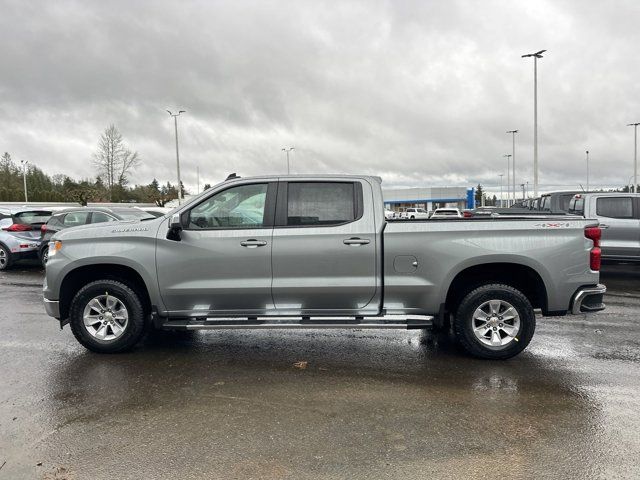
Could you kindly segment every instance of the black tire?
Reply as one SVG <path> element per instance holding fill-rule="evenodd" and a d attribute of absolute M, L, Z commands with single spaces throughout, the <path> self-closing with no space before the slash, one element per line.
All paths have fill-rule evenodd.
<path fill-rule="evenodd" d="M 40 255 L 40 260 L 43 267 L 44 268 L 46 268 L 46 264 L 48 260 L 48 251 L 49 247 L 47 246 L 46 246 L 41 250 Z"/>
<path fill-rule="evenodd" d="M 12 266 L 13 262 L 12 254 L 8 248 L 4 245 L 0 243 L 0 271 L 8 269 Z"/>
<path fill-rule="evenodd" d="M 147 323 L 141 301 L 137 293 L 124 283 L 114 280 L 104 280 L 93 281 L 77 292 L 70 306 L 70 327 L 75 337 L 85 348 L 98 353 L 118 353 L 132 348 L 143 336 L 147 328 Z M 101 340 L 93 336 L 85 325 L 83 317 L 85 308 L 91 300 L 105 294 L 114 297 L 122 303 L 128 312 L 128 320 L 123 333 L 117 338 L 110 340 Z"/>
<path fill-rule="evenodd" d="M 466 295 L 460 303 L 454 316 L 454 328 L 456 337 L 464 349 L 470 354 L 477 357 L 487 359 L 505 359 L 515 356 L 527 347 L 531 340 L 535 331 L 536 322 L 533 307 L 525 295 L 515 288 L 502 284 L 487 284 L 475 289 Z M 493 321 L 493 326 L 484 327 L 485 320 L 474 320 L 474 313 L 482 306 L 491 309 L 487 304 L 491 300 L 497 300 L 502 301 L 501 308 L 505 308 L 506 304 L 511 305 L 517 313 L 520 325 L 514 329 L 515 320 L 503 320 L 499 313 L 489 317 L 488 323 Z M 499 341 L 509 341 L 505 345 L 495 346 L 489 345 L 484 342 L 492 342 L 495 334 L 500 337 Z M 486 335 L 482 341 L 474 332 L 474 328 L 486 328 Z M 511 332 L 515 332 L 511 341 L 503 328 L 508 328 Z M 483 330 L 480 330 L 478 335 L 482 336 Z"/>

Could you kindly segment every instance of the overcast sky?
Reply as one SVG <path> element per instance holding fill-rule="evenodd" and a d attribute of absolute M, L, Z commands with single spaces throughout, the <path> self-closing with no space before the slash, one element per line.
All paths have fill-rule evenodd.
<path fill-rule="evenodd" d="M 62 173 L 78 178 L 96 175 L 90 161 L 100 134 L 111 122 L 119 128 L 130 148 L 139 152 L 144 163 L 131 175 L 133 184 L 176 179 L 173 122 L 164 109 L 186 109 L 179 122 L 182 177 L 188 189 L 196 189 L 196 165 L 200 168 L 202 183 L 217 183 L 233 171 L 243 176 L 287 172 L 283 146 L 292 146 L 292 173 L 363 173 L 381 175 L 387 186 L 484 185 L 499 189 L 499 173 L 506 173 L 505 153 L 511 153 L 511 138 L 505 131 L 519 128 L 516 140 L 517 182 L 532 182 L 533 136 L 533 61 L 520 55 L 543 49 L 549 50 L 539 62 L 539 153 L 541 190 L 576 187 L 586 182 L 585 149 L 590 151 L 592 185 L 624 185 L 633 173 L 633 128 L 625 125 L 640 121 L 640 1 L 363 1 L 186 1 L 0 1 L 0 150 L 10 152 L 15 160 L 26 159 L 51 174 Z"/>

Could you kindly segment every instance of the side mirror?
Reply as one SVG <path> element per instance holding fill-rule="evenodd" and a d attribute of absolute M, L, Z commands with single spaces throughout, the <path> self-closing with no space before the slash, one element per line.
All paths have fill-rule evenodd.
<path fill-rule="evenodd" d="M 170 240 L 176 241 L 180 241 L 181 239 L 180 233 L 183 229 L 182 223 L 179 214 L 174 214 L 171 218 L 169 224 L 168 232 L 166 238 Z"/>

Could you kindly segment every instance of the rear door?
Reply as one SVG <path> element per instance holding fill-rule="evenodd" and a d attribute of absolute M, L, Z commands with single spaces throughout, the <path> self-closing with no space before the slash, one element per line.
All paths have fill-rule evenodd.
<path fill-rule="evenodd" d="M 303 315 L 363 312 L 378 312 L 378 303 L 372 301 L 376 293 L 376 242 L 374 213 L 372 208 L 364 208 L 364 193 L 368 195 L 370 205 L 372 196 L 370 184 L 363 181 L 285 181 L 279 184 L 272 252 L 273 278 L 273 297 L 276 308 L 281 314 Z"/>
<path fill-rule="evenodd" d="M 598 196 L 591 199 L 593 208 L 602 230 L 602 252 L 604 256 L 616 258 L 640 256 L 640 221 L 637 201 L 633 196 L 618 195 L 614 196 Z"/>

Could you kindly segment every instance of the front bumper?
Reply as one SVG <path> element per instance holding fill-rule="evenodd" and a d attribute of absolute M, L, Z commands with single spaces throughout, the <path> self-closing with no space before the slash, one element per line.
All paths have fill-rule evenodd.
<path fill-rule="evenodd" d="M 572 302 L 571 314 L 589 313 L 599 311 L 604 309 L 605 305 L 603 302 L 603 296 L 606 291 L 606 286 L 602 284 L 590 287 L 581 287 L 574 295 Z"/>
<path fill-rule="evenodd" d="M 59 301 L 50 300 L 46 298 L 43 298 L 44 302 L 45 310 L 48 315 L 57 319 L 61 318 L 60 317 L 60 314 Z"/>

